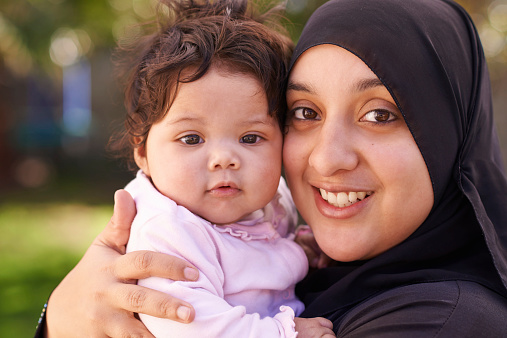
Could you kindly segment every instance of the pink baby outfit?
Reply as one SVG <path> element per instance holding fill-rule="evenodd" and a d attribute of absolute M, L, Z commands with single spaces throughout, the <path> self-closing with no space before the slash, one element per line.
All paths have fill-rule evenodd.
<path fill-rule="evenodd" d="M 297 316 L 305 307 L 294 295 L 294 285 L 306 275 L 308 268 L 307 259 L 303 251 L 293 240 L 293 233 L 297 220 L 297 213 L 285 181 L 281 178 L 277 194 L 265 208 L 255 211 L 244 220 L 234 224 L 217 226 L 201 218 L 158 192 L 145 175 L 140 170 L 136 178 L 127 185 L 126 189 L 136 201 L 137 214 L 132 227 L 127 251 L 148 250 L 162 252 L 183 258 L 198 268 L 200 273 L 199 280 L 195 282 L 176 282 L 155 277 L 140 280 L 138 284 L 167 293 L 190 303 L 195 307 L 196 318 L 190 325 L 140 314 L 142 321 L 156 337 L 296 337 L 294 326 L 294 312 Z"/>

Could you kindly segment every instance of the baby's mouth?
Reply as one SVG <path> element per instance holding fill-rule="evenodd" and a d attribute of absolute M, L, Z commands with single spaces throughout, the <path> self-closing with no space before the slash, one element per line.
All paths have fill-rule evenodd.
<path fill-rule="evenodd" d="M 227 181 L 228 182 L 221 182 L 213 186 L 210 190 L 227 189 L 238 189 L 239 191 L 239 187 L 235 183 Z"/>
<path fill-rule="evenodd" d="M 366 192 L 343 192 L 335 193 L 329 192 L 321 188 L 319 190 L 322 198 L 332 205 L 336 207 L 340 207 L 341 208 L 350 206 L 358 202 L 363 200 L 374 193 L 372 191 Z"/>
<path fill-rule="evenodd" d="M 237 185 L 235 183 L 231 182 L 224 182 L 217 184 L 209 190 L 207 192 L 216 197 L 229 197 L 236 196 L 241 191 Z"/>

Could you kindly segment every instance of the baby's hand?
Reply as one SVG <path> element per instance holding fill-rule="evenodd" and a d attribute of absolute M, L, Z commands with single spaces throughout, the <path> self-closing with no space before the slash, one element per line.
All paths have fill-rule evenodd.
<path fill-rule="evenodd" d="M 298 338 L 321 338 L 319 337 L 328 338 L 335 338 L 336 336 L 332 330 L 333 326 L 332 322 L 326 319 L 321 317 L 311 318 L 301 318 L 297 317 L 294 319 L 295 323 L 295 329 L 298 333 Z"/>

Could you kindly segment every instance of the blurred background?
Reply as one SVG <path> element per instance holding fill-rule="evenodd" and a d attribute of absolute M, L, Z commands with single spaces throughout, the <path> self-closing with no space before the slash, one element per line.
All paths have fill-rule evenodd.
<path fill-rule="evenodd" d="M 123 117 L 122 96 L 114 77 L 111 56 L 115 44 L 125 36 L 140 33 L 135 24 L 153 18 L 155 0 L 0 0 L 0 300 L 0 337 L 28 337 L 33 335 L 40 311 L 51 291 L 80 258 L 92 240 L 105 225 L 111 216 L 114 190 L 124 186 L 132 177 L 120 163 L 111 159 L 105 150 L 108 137 Z M 496 120 L 505 159 L 507 152 L 507 0 L 458 0 L 471 14 L 480 32 L 491 72 Z M 311 12 L 325 0 L 288 0 L 289 30 L 295 42 Z"/>

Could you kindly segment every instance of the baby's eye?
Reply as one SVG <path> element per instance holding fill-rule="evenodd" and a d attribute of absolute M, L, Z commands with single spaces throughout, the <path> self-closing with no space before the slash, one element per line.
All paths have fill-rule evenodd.
<path fill-rule="evenodd" d="M 257 135 L 253 134 L 247 134 L 249 135 L 242 136 L 240 139 L 240 143 L 254 144 L 260 141 L 261 137 Z"/>
<path fill-rule="evenodd" d="M 187 135 L 179 139 L 180 141 L 188 145 L 197 145 L 195 144 L 203 143 L 204 141 L 199 135 L 193 134 L 191 135 Z"/>
<path fill-rule="evenodd" d="M 361 119 L 362 120 L 369 122 L 380 123 L 384 123 L 396 120 L 397 116 L 393 113 L 389 111 L 385 110 L 374 110 L 365 114 Z"/>
<path fill-rule="evenodd" d="M 319 119 L 318 113 L 313 110 L 313 109 L 305 107 L 300 107 L 292 110 L 292 113 L 295 119 L 304 120 L 314 120 Z"/>

